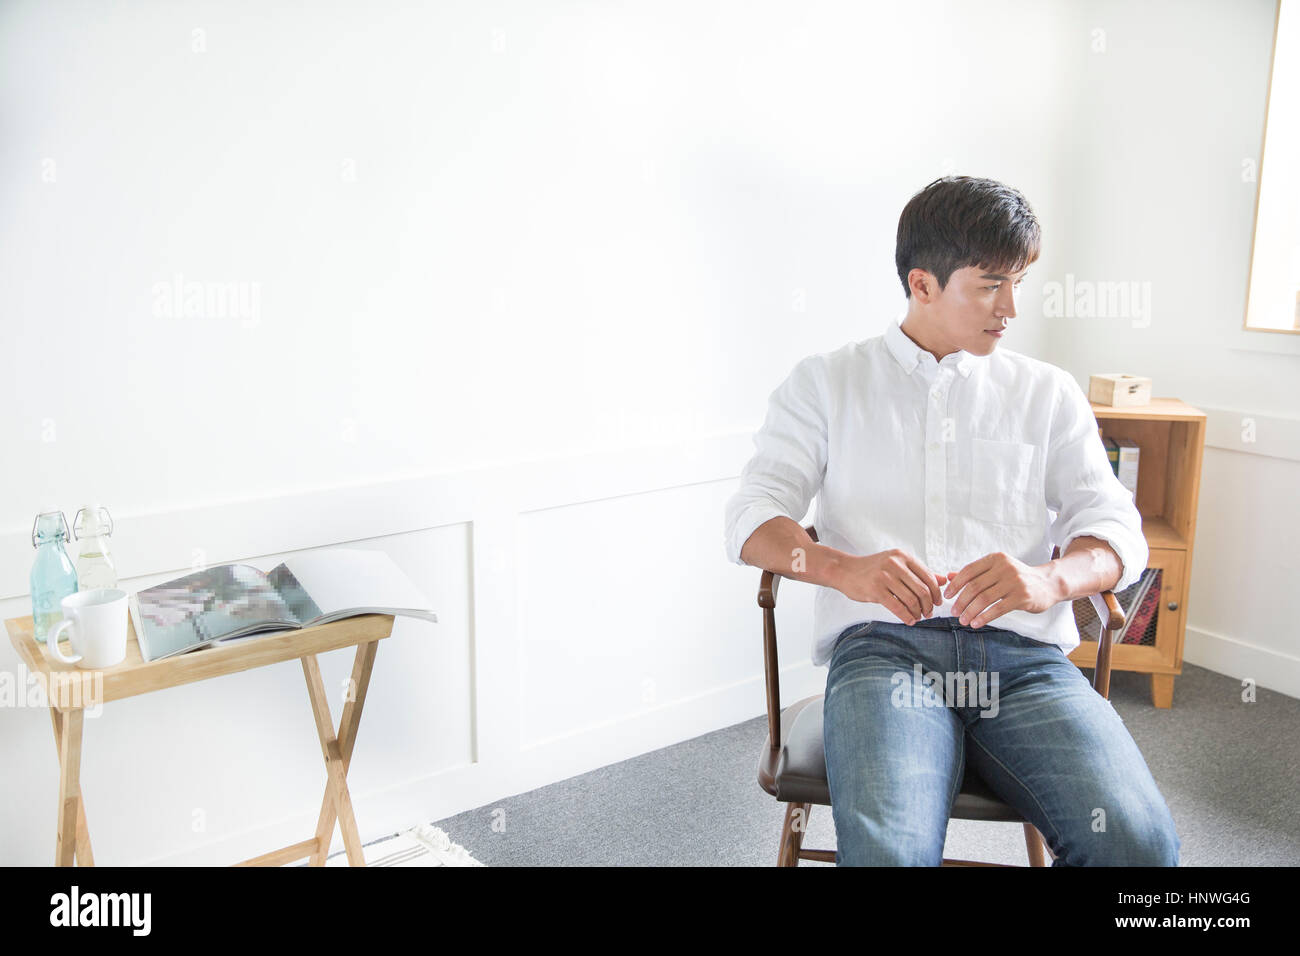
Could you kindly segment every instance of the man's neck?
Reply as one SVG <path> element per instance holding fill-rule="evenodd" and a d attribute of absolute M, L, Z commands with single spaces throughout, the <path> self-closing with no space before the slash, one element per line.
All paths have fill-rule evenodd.
<path fill-rule="evenodd" d="M 945 345 L 926 327 L 924 322 L 918 318 L 916 314 L 909 312 L 901 324 L 901 328 L 905 335 L 919 347 L 932 355 L 937 361 L 941 361 L 945 356 L 959 350 L 950 346 Z"/>

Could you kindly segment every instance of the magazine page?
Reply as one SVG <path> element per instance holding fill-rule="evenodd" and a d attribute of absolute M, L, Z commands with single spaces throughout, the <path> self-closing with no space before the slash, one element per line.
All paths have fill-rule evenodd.
<path fill-rule="evenodd" d="M 292 611 L 259 569 L 248 565 L 223 565 L 199 571 L 137 592 L 134 603 L 138 610 L 137 636 L 144 660 L 152 661 L 201 646 L 218 639 L 258 630 L 295 628 L 300 625 Z"/>
<path fill-rule="evenodd" d="M 295 619 L 305 626 L 307 622 L 320 617 L 322 613 L 319 607 L 286 565 L 282 563 L 267 573 L 268 582 L 273 587 L 293 613 Z"/>
<path fill-rule="evenodd" d="M 300 622 L 305 626 L 347 616 L 346 612 L 361 613 L 396 613 L 436 622 L 436 617 L 427 599 L 407 576 L 385 552 L 371 550 L 332 548 L 319 551 L 295 555 L 270 572 L 267 577 L 281 585 L 282 603 L 295 607 Z"/>

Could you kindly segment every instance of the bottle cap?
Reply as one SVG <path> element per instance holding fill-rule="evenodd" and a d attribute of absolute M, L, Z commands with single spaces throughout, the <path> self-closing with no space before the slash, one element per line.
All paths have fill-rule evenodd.
<path fill-rule="evenodd" d="M 111 532 L 111 517 L 106 524 L 103 517 L 108 513 L 97 501 L 82 506 L 75 517 L 73 527 L 74 536 L 79 539 L 83 537 L 91 537 Z"/>
<path fill-rule="evenodd" d="M 31 539 L 33 547 L 38 547 L 38 534 L 41 517 L 47 515 L 58 515 L 60 520 L 59 525 L 51 539 L 60 538 L 66 539 L 68 535 L 68 528 L 65 516 L 57 504 L 46 502 L 44 507 L 39 510 L 33 522 Z"/>

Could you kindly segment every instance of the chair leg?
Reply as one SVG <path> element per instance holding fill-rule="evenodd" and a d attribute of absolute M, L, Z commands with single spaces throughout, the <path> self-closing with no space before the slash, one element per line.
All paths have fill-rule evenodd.
<path fill-rule="evenodd" d="M 777 865 L 783 867 L 796 867 L 799 863 L 799 854 L 807 827 L 812 805 L 811 803 L 800 803 L 790 802 L 787 806 L 781 837 Z"/>
<path fill-rule="evenodd" d="M 1030 867 L 1045 867 L 1044 850 L 1044 842 L 1040 834 L 1031 823 L 1025 822 L 1023 826 L 1026 842 Z"/>

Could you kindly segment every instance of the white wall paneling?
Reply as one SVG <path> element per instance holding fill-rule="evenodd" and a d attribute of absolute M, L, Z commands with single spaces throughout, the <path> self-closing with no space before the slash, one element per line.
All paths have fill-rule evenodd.
<path fill-rule="evenodd" d="M 194 547 L 202 547 L 211 563 L 247 561 L 268 569 L 292 551 L 338 545 L 384 549 L 423 588 L 441 619 L 437 625 L 398 619 L 393 637 L 381 643 L 350 776 L 362 837 L 374 838 L 756 716 L 763 708 L 757 573 L 723 561 L 722 506 L 751 447 L 747 433 L 675 444 L 156 514 L 119 515 L 116 537 L 124 586 L 136 590 L 183 573 Z M 302 839 L 313 827 L 325 779 L 300 667 L 287 663 L 110 704 L 87 723 L 83 783 L 97 859 L 104 863 L 221 863 Z M 0 736 L 8 771 L 0 790 L 12 811 L 0 816 L 0 861 L 44 864 L 50 857 L 57 774 L 47 713 L 37 707 L 0 708 Z M 809 664 L 811 593 L 804 587 L 782 591 L 782 646 L 787 700 L 818 691 L 824 672 Z M 15 561 L 6 570 L 0 613 L 9 618 L 31 613 Z M 321 657 L 326 687 L 340 690 L 351 668 L 351 651 Z M 4 673 L 21 683 L 17 658 L 7 642 L 0 652 Z M 0 553 L 23 553 L 25 530 L 0 539 Z M 456 835 L 467 846 L 492 836 L 490 812 L 485 812 L 482 832 Z"/>

